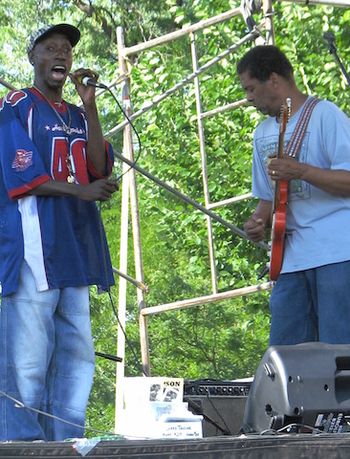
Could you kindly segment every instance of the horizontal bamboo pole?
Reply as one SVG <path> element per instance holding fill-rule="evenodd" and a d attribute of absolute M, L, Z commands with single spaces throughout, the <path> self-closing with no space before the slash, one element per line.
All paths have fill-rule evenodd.
<path fill-rule="evenodd" d="M 148 307 L 141 310 L 140 313 L 143 315 L 150 315 L 159 313 L 167 311 L 184 309 L 214 302 L 221 301 L 240 296 L 246 295 L 263 291 L 270 290 L 274 283 L 272 282 L 268 282 L 260 284 L 251 286 L 228 291 L 204 296 L 200 297 L 183 300 L 175 302 L 152 307 Z"/>
<path fill-rule="evenodd" d="M 144 283 L 137 280 L 133 278 L 127 274 L 123 273 L 117 269 L 113 267 L 112 269 L 114 273 L 123 278 L 134 285 L 136 287 L 141 290 L 145 292 L 148 292 L 149 290 L 148 286 Z"/>
<path fill-rule="evenodd" d="M 133 46 L 124 48 L 122 52 L 124 57 L 146 50 L 159 45 L 167 43 L 175 39 L 177 39 L 189 34 L 206 28 L 221 22 L 223 22 L 241 13 L 240 8 L 236 8 L 228 11 L 219 15 L 213 17 L 209 19 L 203 20 L 189 26 L 186 26 L 181 29 L 151 40 L 150 41 L 141 43 Z"/>
<path fill-rule="evenodd" d="M 246 98 L 241 100 L 237 101 L 215 109 L 205 112 L 202 113 L 201 116 L 202 119 L 209 117 L 231 110 L 235 109 L 241 106 L 247 105 L 248 102 Z"/>
<path fill-rule="evenodd" d="M 15 87 L 1 78 L 0 79 L 0 84 L 5 87 L 11 90 L 17 89 Z"/>
<path fill-rule="evenodd" d="M 144 176 L 148 178 L 161 187 L 169 192 L 174 195 L 182 201 L 190 205 L 208 216 L 214 220 L 220 223 L 224 226 L 232 231 L 233 233 L 238 235 L 247 240 L 249 239 L 244 231 L 228 222 L 215 213 L 205 207 L 193 199 L 167 184 L 167 183 L 159 179 L 144 169 L 139 166 L 136 162 L 133 162 L 116 151 L 114 153 L 116 157 L 130 166 L 130 168 L 133 168 Z M 269 250 L 271 248 L 265 242 L 261 241 L 252 243 L 265 250 Z"/>
<path fill-rule="evenodd" d="M 212 209 L 228 205 L 234 203 L 242 201 L 248 199 L 252 198 L 252 193 L 246 193 L 246 194 L 230 198 L 220 201 L 213 203 L 209 203 L 207 206 L 208 209 Z"/>
<path fill-rule="evenodd" d="M 135 112 L 129 117 L 129 121 L 125 120 L 106 133 L 105 136 L 111 136 L 113 135 L 122 129 L 131 121 L 142 115 L 157 105 L 165 99 L 183 87 L 191 82 L 200 75 L 216 64 L 225 57 L 240 48 L 244 44 L 257 38 L 260 34 L 260 30 L 256 28 L 236 43 L 233 44 L 221 53 L 194 72 L 190 74 L 163 93 L 144 103 L 141 109 Z"/>
<path fill-rule="evenodd" d="M 325 5 L 337 7 L 349 7 L 350 5 L 350 0 L 278 0 L 281 4 L 282 2 L 295 3 L 300 3 L 306 5 L 306 6 L 311 5 Z"/>

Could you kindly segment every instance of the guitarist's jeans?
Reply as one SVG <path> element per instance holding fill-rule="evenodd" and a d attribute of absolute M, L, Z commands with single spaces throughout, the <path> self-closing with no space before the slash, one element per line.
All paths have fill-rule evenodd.
<path fill-rule="evenodd" d="M 293 273 L 281 274 L 278 279 L 272 292 L 270 300 L 271 321 L 270 336 L 270 345 L 282 345 L 297 344 L 302 342 L 319 341 L 334 344 L 350 344 L 350 261 L 338 263 L 327 265 L 312 269 Z"/>

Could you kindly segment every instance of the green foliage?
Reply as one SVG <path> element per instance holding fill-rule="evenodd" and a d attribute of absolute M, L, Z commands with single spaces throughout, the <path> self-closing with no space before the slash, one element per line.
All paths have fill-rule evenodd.
<path fill-rule="evenodd" d="M 38 0 L 1 0 L 0 76 L 18 88 L 30 84 L 33 72 L 25 54 L 29 35 L 44 23 L 67 22 L 79 25 L 83 37 L 75 50 L 75 67 L 91 67 L 100 73 L 101 81 L 108 83 L 119 76 L 116 31 L 119 26 L 124 30 L 126 47 L 165 34 L 239 6 L 239 0 L 166 0 L 159 2 L 148 0 Z M 152 375 L 184 377 L 188 379 L 205 378 L 232 379 L 252 375 L 268 344 L 269 317 L 268 310 L 268 291 L 197 307 L 164 313 L 148 318 Z M 144 273 L 149 290 L 145 299 L 147 307 L 210 294 L 212 290 L 208 250 L 207 224 L 205 216 L 142 176 L 137 175 Z M 290 2 L 276 2 L 274 20 L 276 43 L 286 52 L 294 67 L 298 84 L 304 91 L 330 99 L 348 112 L 349 91 L 338 67 L 321 38 L 324 31 L 333 30 L 340 57 L 344 61 L 349 52 L 350 16 L 349 10 L 327 6 L 307 6 Z M 203 181 L 196 112 L 195 88 L 192 81 L 134 121 L 142 142 L 138 164 L 155 176 L 204 205 Z M 243 107 L 204 119 L 205 140 L 209 198 L 212 203 L 248 193 L 251 188 L 251 147 L 253 130 L 262 117 L 252 108 Z M 132 101 L 134 112 L 193 72 L 189 39 L 185 37 L 130 57 L 129 63 Z M 268 261 L 264 251 L 234 234 L 216 222 L 212 222 L 219 292 L 257 284 L 257 276 Z M 201 102 L 203 113 L 244 98 L 235 70 L 237 61 L 252 43 L 227 56 L 200 76 Z M 115 363 L 97 356 L 96 376 L 89 411 L 89 424 L 96 429 L 111 431 L 114 425 Z M 96 351 L 116 355 L 118 321 L 115 311 L 118 300 L 118 277 L 110 296 L 91 290 L 91 312 Z M 239 16 L 196 33 L 196 50 L 199 68 L 245 35 L 247 27 Z M 134 286 L 127 285 L 127 321 L 126 376 L 140 375 L 139 311 Z M 101 211 L 106 229 L 114 266 L 119 266 L 121 194 L 117 194 L 110 202 L 103 204 Z M 215 209 L 218 215 L 240 228 L 255 206 L 254 200 L 249 199 Z M 106 132 L 123 120 L 123 116 L 110 95 L 106 93 L 98 99 L 103 127 Z M 130 237 L 128 252 L 129 274 L 134 277 L 133 242 Z M 110 139 L 117 151 L 122 150 L 122 133 L 117 133 Z M 76 100 L 73 85 L 67 84 L 66 99 Z M 113 90 L 120 100 L 120 85 Z M 257 23 L 262 19 L 262 14 L 255 14 Z M 1 87 L 0 97 L 8 91 Z M 120 176 L 120 164 L 115 174 Z"/>

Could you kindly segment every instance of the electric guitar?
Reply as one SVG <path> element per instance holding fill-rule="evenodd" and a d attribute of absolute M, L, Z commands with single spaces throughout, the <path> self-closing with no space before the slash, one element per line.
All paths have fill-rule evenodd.
<path fill-rule="evenodd" d="M 283 260 L 285 236 L 286 224 L 286 219 L 288 196 L 288 191 L 289 185 L 287 180 L 277 180 L 275 184 L 274 202 L 272 218 L 271 249 L 270 259 L 269 276 L 272 281 L 276 280 L 281 270 Z M 291 99 L 287 98 L 286 103 L 282 105 L 281 109 L 280 120 L 278 144 L 277 154 L 277 158 L 283 158 L 284 154 L 284 137 L 291 110 Z"/>

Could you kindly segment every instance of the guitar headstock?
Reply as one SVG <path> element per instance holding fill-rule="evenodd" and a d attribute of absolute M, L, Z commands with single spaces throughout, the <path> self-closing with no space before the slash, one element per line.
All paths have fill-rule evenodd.
<path fill-rule="evenodd" d="M 291 100 L 290 98 L 286 98 L 286 100 L 284 104 L 282 104 L 280 111 L 280 115 L 279 119 L 280 127 L 279 129 L 280 133 L 284 133 L 286 129 L 286 126 L 289 120 L 291 113 Z"/>

